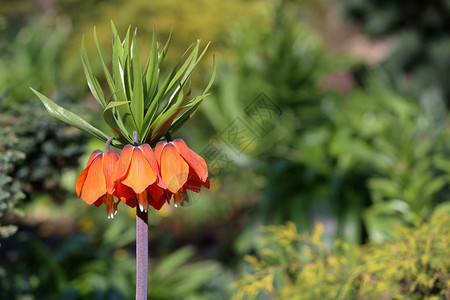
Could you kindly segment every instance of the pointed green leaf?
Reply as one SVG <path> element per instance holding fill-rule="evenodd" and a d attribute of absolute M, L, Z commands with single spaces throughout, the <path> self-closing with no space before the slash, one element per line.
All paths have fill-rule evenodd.
<path fill-rule="evenodd" d="M 127 99 L 132 99 L 133 95 L 132 84 L 131 79 L 131 75 L 132 71 L 131 68 L 131 64 L 129 59 L 128 57 L 124 60 L 124 64 L 120 63 L 121 68 L 122 72 L 122 79 L 124 83 L 126 95 Z"/>
<path fill-rule="evenodd" d="M 172 36 L 173 31 L 171 30 L 170 34 L 164 48 L 163 49 L 161 53 L 158 57 L 158 63 L 160 66 L 165 57 L 167 53 L 171 42 Z"/>
<path fill-rule="evenodd" d="M 167 78 L 166 80 L 159 90 L 152 102 L 149 111 L 153 111 L 153 115 L 149 122 L 152 122 L 158 114 L 169 109 L 172 104 L 171 99 L 176 98 L 177 94 L 181 89 L 184 85 L 180 79 L 184 72 L 188 69 L 192 62 L 194 62 L 197 55 L 199 46 L 199 42 L 198 41 L 192 52 L 183 64 L 178 70 L 177 66 L 173 69 L 171 74 Z M 163 100 L 167 98 L 169 97 L 165 105 L 162 106 Z"/>
<path fill-rule="evenodd" d="M 146 67 L 145 76 L 146 92 L 146 96 L 145 100 L 144 107 L 147 108 L 151 101 L 153 96 L 154 96 L 156 87 L 158 82 L 159 69 L 159 65 L 157 64 L 158 56 L 158 51 L 155 31 L 153 31 L 152 45 L 148 61 Z"/>
<path fill-rule="evenodd" d="M 127 101 L 131 100 L 127 98 L 125 91 L 125 86 L 123 80 L 123 70 L 120 64 L 121 51 L 123 53 L 121 42 L 113 23 L 112 22 L 113 38 L 113 51 L 112 64 L 114 84 L 115 88 L 115 92 L 117 101 Z M 122 105 L 117 107 L 119 117 L 122 121 L 124 126 L 127 130 L 129 132 L 137 131 L 138 130 L 135 123 L 134 119 L 133 119 L 129 105 Z"/>
<path fill-rule="evenodd" d="M 121 59 L 123 56 L 123 48 L 121 44 L 121 41 L 116 28 L 112 20 L 111 21 L 111 26 L 113 34 L 113 43 L 119 43 L 117 50 L 118 50 L 118 57 Z"/>
<path fill-rule="evenodd" d="M 112 95 L 113 99 L 116 99 L 115 93 L 115 89 L 113 80 L 109 71 L 104 61 L 99 45 L 98 41 L 95 26 L 94 28 L 94 39 L 98 55 L 100 59 L 105 76 Z"/>
<path fill-rule="evenodd" d="M 178 71 L 172 80 L 167 88 L 167 92 L 165 94 L 167 95 L 171 89 L 175 86 L 180 82 L 180 78 L 185 77 L 186 76 L 182 76 L 192 63 L 195 63 L 196 58 L 198 53 L 199 45 L 199 40 L 191 53 L 183 64 Z"/>
<path fill-rule="evenodd" d="M 195 98 L 187 103 L 193 105 L 191 106 L 190 106 L 180 114 L 173 124 L 170 129 L 173 131 L 177 130 L 195 114 L 199 107 L 202 100 L 210 94 L 207 94 L 207 93 L 211 87 L 215 79 L 216 73 L 215 56 L 213 56 L 213 71 L 210 79 L 205 89 L 201 95 Z M 194 105 L 191 104 L 194 103 Z"/>
<path fill-rule="evenodd" d="M 215 57 L 213 54 L 213 70 L 210 80 L 207 85 L 205 89 L 202 94 L 206 94 L 209 90 L 214 82 L 216 75 L 216 70 Z"/>
<path fill-rule="evenodd" d="M 125 37 L 122 43 L 123 55 L 122 53 L 121 59 L 122 65 L 125 65 L 125 59 L 130 57 L 130 34 L 131 26 L 129 26 Z"/>
<path fill-rule="evenodd" d="M 123 68 L 123 77 L 122 79 L 125 85 L 125 89 L 127 97 L 127 99 L 132 99 L 132 89 L 131 74 L 132 72 L 130 63 L 132 54 L 130 52 L 130 32 L 131 26 L 129 26 L 127 31 L 126 36 L 122 43 L 123 53 L 123 54 L 120 59 L 120 64 Z"/>
<path fill-rule="evenodd" d="M 143 125 L 146 129 L 142 132 L 142 136 L 145 136 L 153 120 L 155 119 L 157 110 L 159 106 L 159 102 L 163 99 L 164 93 L 164 92 L 175 74 L 176 70 L 176 68 L 174 68 L 171 73 L 167 77 L 159 89 L 158 92 L 153 100 L 150 105 L 150 106 L 145 115 Z"/>
<path fill-rule="evenodd" d="M 103 111 L 103 117 L 105 121 L 113 130 L 117 134 L 116 138 L 122 136 L 130 142 L 132 142 L 133 141 L 132 136 L 126 129 L 122 123 L 120 118 L 116 118 L 114 112 L 116 107 L 123 105 L 127 105 L 131 102 L 129 101 L 110 101 L 106 107 Z"/>
<path fill-rule="evenodd" d="M 111 109 L 115 107 L 127 104 L 128 104 L 132 101 L 111 101 L 111 103 L 110 101 L 106 107 L 105 107 L 104 111 Z"/>
<path fill-rule="evenodd" d="M 81 45 L 81 56 L 83 67 L 86 77 L 89 88 L 92 94 L 97 101 L 104 107 L 106 106 L 104 95 L 101 87 L 98 81 L 93 74 L 92 71 L 87 55 L 87 54 L 84 41 L 84 36 L 83 34 Z"/>
<path fill-rule="evenodd" d="M 140 63 L 138 50 L 136 38 L 136 32 L 135 30 L 132 43 L 131 48 L 132 46 L 132 65 L 134 82 L 132 99 L 130 107 L 135 121 L 140 133 L 143 121 L 144 115 L 144 101 L 142 79 L 142 72 Z"/>
<path fill-rule="evenodd" d="M 182 113 L 180 114 L 171 127 L 171 130 L 174 131 L 178 130 L 186 122 L 195 114 L 204 98 L 205 98 L 211 94 L 203 94 L 201 95 L 196 97 L 188 102 L 188 104 L 183 107 L 184 109 Z"/>
<path fill-rule="evenodd" d="M 144 140 L 151 145 L 152 145 L 158 141 L 162 135 L 164 135 L 169 129 L 173 120 L 183 108 L 182 107 L 178 108 L 173 107 L 166 112 L 158 116 L 151 126 L 148 132 L 148 136 L 144 136 L 143 139 Z"/>
<path fill-rule="evenodd" d="M 67 124 L 77 128 L 84 131 L 101 140 L 107 142 L 108 136 L 103 132 L 90 124 L 82 118 L 75 114 L 59 106 L 42 94 L 31 88 L 31 89 L 39 98 L 44 105 L 50 115 L 54 118 Z"/>

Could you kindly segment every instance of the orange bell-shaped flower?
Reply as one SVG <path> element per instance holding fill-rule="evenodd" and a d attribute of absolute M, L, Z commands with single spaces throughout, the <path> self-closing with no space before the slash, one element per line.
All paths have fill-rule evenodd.
<path fill-rule="evenodd" d="M 165 202 L 164 196 L 164 191 L 167 187 L 161 177 L 156 159 L 152 149 L 148 144 L 136 146 L 126 145 L 123 149 L 114 172 L 113 180 L 116 185 L 115 195 L 129 206 L 134 207 L 138 204 L 141 211 L 147 212 L 148 204 L 152 205 L 155 209 L 159 210 Z"/>
<path fill-rule="evenodd" d="M 117 211 L 117 206 L 120 201 L 114 203 L 113 195 L 115 190 L 112 178 L 113 171 L 120 156 L 114 150 L 110 150 L 103 152 L 99 150 L 95 150 L 91 155 L 89 159 L 86 167 L 79 176 L 76 182 L 76 189 L 77 195 L 89 205 L 94 204 L 98 207 L 103 203 L 105 203 L 108 218 L 113 218 Z"/>
<path fill-rule="evenodd" d="M 208 170 L 207 165 L 204 159 L 196 153 L 190 149 L 182 139 L 177 139 L 171 142 L 159 142 L 155 148 L 155 155 L 160 168 L 162 180 L 167 184 L 166 196 L 169 198 L 173 195 L 174 204 L 178 206 L 189 200 L 185 190 L 190 190 L 199 193 L 202 185 L 203 186 L 209 189 L 210 185 L 208 178 Z"/>

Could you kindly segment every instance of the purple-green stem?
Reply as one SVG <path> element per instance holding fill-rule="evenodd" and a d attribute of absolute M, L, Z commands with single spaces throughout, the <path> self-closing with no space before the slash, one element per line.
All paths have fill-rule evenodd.
<path fill-rule="evenodd" d="M 136 207 L 136 300 L 146 300 L 148 291 L 148 213 L 144 212 L 139 209 L 139 204 Z"/>
<path fill-rule="evenodd" d="M 147 210 L 143 211 L 139 208 L 139 204 L 136 207 L 136 300 L 147 300 L 148 286 L 148 214 Z M 133 138 L 136 147 L 138 144 L 138 138 L 137 133 L 135 130 L 133 133 Z"/>

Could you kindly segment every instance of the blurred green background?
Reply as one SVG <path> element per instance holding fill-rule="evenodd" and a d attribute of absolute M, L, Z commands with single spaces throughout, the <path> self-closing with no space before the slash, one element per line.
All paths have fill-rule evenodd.
<path fill-rule="evenodd" d="M 102 74 L 92 37 L 95 26 L 104 55 L 108 53 L 111 43 L 110 20 L 114 21 L 122 37 L 130 24 L 138 27 L 138 40 L 143 57 L 148 53 L 153 27 L 164 42 L 173 28 L 173 42 L 161 71 L 167 73 L 190 44 L 201 38 L 205 45 L 210 39 L 213 43 L 193 79 L 193 92 L 207 82 L 215 53 L 218 71 L 212 95 L 204 101 L 199 113 L 177 134 L 208 161 L 212 181 L 211 189 L 202 191 L 191 206 L 177 208 L 170 206 L 150 213 L 150 299 L 445 299 L 450 293 L 450 189 L 449 127 L 450 83 L 450 2 L 445 0 L 427 1 L 321 0 L 294 1 L 222 0 L 167 1 L 119 0 L 1 0 L 0 5 L 0 299 L 134 299 L 135 277 L 135 212 L 121 204 L 115 219 L 107 220 L 104 209 L 87 206 L 75 196 L 75 180 L 84 167 L 90 152 L 104 145 L 77 130 L 52 120 L 30 90 L 30 86 L 105 129 L 99 118 L 100 108 L 88 92 L 78 49 L 84 32 L 95 75 Z"/>

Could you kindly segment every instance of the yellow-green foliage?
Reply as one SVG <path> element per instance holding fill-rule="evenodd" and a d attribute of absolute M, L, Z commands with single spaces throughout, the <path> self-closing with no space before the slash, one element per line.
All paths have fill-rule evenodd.
<path fill-rule="evenodd" d="M 317 224 L 311 235 L 297 233 L 294 223 L 289 223 L 284 226 L 271 226 L 263 228 L 264 236 L 261 241 L 261 250 L 258 256 L 249 256 L 245 259 L 250 263 L 250 271 L 231 285 L 235 290 L 233 300 L 246 299 L 255 299 L 259 297 L 275 299 L 417 299 L 445 299 L 450 294 L 450 215 L 442 214 L 434 217 L 429 223 L 425 223 L 417 228 L 401 228 L 398 239 L 379 244 L 372 244 L 356 247 L 352 247 L 338 240 L 329 250 L 322 240 L 323 225 Z"/>
<path fill-rule="evenodd" d="M 219 0 L 194 0 L 190 1 L 168 0 L 131 0 L 116 2 L 102 3 L 100 13 L 89 22 L 85 22 L 76 31 L 91 32 L 96 25 L 100 45 L 103 49 L 111 46 L 110 21 L 113 20 L 121 36 L 125 34 L 126 30 L 130 24 L 138 28 L 139 32 L 141 50 L 150 49 L 152 30 L 156 30 L 159 41 L 165 41 L 171 30 L 173 29 L 173 38 L 170 49 L 167 55 L 167 60 L 176 62 L 188 46 L 200 39 L 205 43 L 212 41 L 212 50 L 206 55 L 210 56 L 222 47 L 228 32 L 236 21 L 243 18 L 248 20 L 257 26 L 263 26 L 267 11 L 267 1 L 263 0 L 246 1 L 236 0 L 223 1 Z M 79 48 L 80 34 L 76 34 L 73 42 L 76 52 Z M 94 45 L 87 45 L 88 52 L 95 53 Z M 206 59 L 209 65 L 210 60 Z M 141 54 L 149 55 L 145 52 Z"/>

